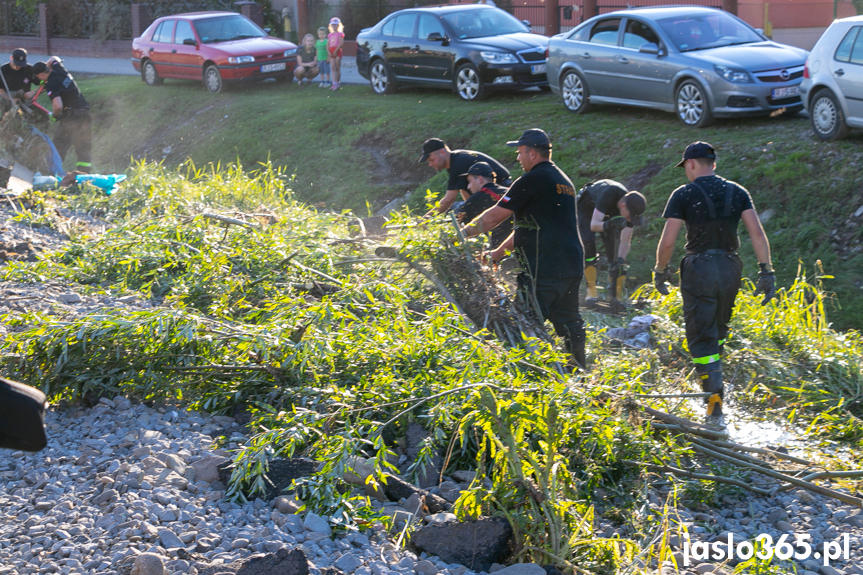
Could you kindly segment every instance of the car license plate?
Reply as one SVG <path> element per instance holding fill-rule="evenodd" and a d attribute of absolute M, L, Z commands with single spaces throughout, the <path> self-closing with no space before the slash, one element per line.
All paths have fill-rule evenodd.
<path fill-rule="evenodd" d="M 775 99 L 780 99 L 794 97 L 799 96 L 799 86 L 789 86 L 788 87 L 776 88 L 771 91 L 771 97 Z"/>
<path fill-rule="evenodd" d="M 285 62 L 279 62 L 277 63 L 263 64 L 261 67 L 261 73 L 266 73 L 280 71 L 285 70 L 286 66 Z"/>
<path fill-rule="evenodd" d="M 539 64 L 535 65 L 531 65 L 531 74 L 533 75 L 544 74 L 546 71 L 546 64 Z"/>

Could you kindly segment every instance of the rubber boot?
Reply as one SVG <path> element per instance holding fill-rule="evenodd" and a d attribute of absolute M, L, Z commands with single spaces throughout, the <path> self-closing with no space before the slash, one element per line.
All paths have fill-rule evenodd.
<path fill-rule="evenodd" d="M 612 297 L 615 299 L 622 299 L 625 283 L 627 278 L 626 274 L 621 274 L 617 276 L 617 277 L 612 287 L 613 291 Z"/>
<path fill-rule="evenodd" d="M 714 362 L 703 367 L 699 365 L 696 370 L 701 383 L 702 391 L 706 393 L 710 393 L 706 400 L 706 413 L 705 424 L 724 427 L 723 415 L 723 397 L 724 387 L 720 362 Z"/>
<path fill-rule="evenodd" d="M 584 272 L 584 276 L 587 288 L 585 303 L 588 304 L 594 303 L 597 299 L 597 266 L 593 263 L 585 264 Z"/>
<path fill-rule="evenodd" d="M 585 347 L 585 339 L 573 339 L 570 343 L 570 350 L 578 369 L 585 371 L 587 370 L 586 354 Z"/>

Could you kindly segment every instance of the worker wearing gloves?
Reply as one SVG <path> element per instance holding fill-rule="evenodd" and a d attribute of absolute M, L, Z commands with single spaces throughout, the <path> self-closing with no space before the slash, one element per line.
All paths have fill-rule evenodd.
<path fill-rule="evenodd" d="M 579 193 L 577 201 L 579 228 L 585 254 L 585 265 L 584 274 L 587 291 L 586 304 L 590 305 L 598 301 L 597 288 L 597 252 L 595 234 L 601 233 L 609 266 L 609 287 L 613 304 L 622 307 L 623 288 L 625 284 L 628 268 L 626 261 L 630 248 L 634 227 L 641 224 L 646 205 L 646 198 L 637 191 L 628 191 L 623 184 L 609 179 L 602 179 L 583 187 Z"/>
<path fill-rule="evenodd" d="M 774 274 L 771 262 L 769 243 L 748 191 L 737 183 L 723 179 L 715 174 L 716 152 L 710 143 L 699 141 L 688 145 L 677 167 L 683 167 L 689 183 L 675 189 L 669 198 L 663 216 L 666 222 L 657 247 L 654 283 L 659 293 L 668 294 L 667 283 L 671 277 L 669 265 L 680 229 L 686 225 L 686 254 L 680 263 L 680 286 L 688 347 L 704 392 L 708 393 L 706 424 L 724 427 L 723 410 L 724 388 L 721 361 L 722 346 L 728 336 L 728 327 L 741 279 L 742 263 L 737 253 L 739 246 L 737 231 L 739 220 L 743 220 L 759 264 L 759 272 L 756 293 L 763 293 L 762 306 L 775 296 Z"/>

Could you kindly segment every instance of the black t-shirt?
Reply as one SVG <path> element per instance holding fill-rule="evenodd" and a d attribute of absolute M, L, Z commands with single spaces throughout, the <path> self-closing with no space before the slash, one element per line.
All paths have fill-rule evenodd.
<path fill-rule="evenodd" d="M 737 229 L 742 212 L 754 208 L 749 192 L 737 183 L 712 175 L 697 178 L 694 182 L 681 186 L 671 193 L 662 217 L 680 219 L 685 221 L 687 232 L 685 249 L 689 252 L 701 252 L 712 249 L 734 251 L 739 248 Z"/>
<path fill-rule="evenodd" d="M 587 185 L 580 193 L 578 197 L 578 207 L 583 211 L 588 211 L 592 214 L 594 208 L 606 215 L 606 219 L 621 215 L 617 203 L 629 192 L 624 185 L 616 181 L 608 179 L 602 179 Z"/>
<path fill-rule="evenodd" d="M 84 111 L 89 110 L 89 105 L 79 90 L 73 77 L 60 64 L 55 64 L 45 83 L 45 90 L 51 100 L 56 97 L 60 97 L 63 104 L 64 113 L 70 111 Z"/>
<path fill-rule="evenodd" d="M 481 161 L 487 162 L 495 173 L 497 182 L 503 183 L 510 178 L 509 170 L 496 160 L 485 154 L 480 152 L 468 150 L 452 150 L 450 157 L 449 178 L 446 190 L 467 190 L 467 181 L 466 176 L 459 176 L 467 172 L 474 163 Z"/>
<path fill-rule="evenodd" d="M 515 227 L 514 247 L 527 264 L 527 271 L 536 279 L 556 279 L 577 277 L 583 274 L 583 251 L 577 228 L 575 189 L 569 178 L 552 161 L 544 161 L 535 166 L 516 180 L 498 205 L 515 212 Z"/>
<path fill-rule="evenodd" d="M 507 193 L 507 188 L 491 182 L 487 182 L 479 192 L 472 194 L 456 211 L 465 213 L 461 223 L 467 224 L 487 209 L 497 204 L 500 199 Z M 492 230 L 490 239 L 492 247 L 495 248 L 507 238 L 512 231 L 512 218 L 508 218 Z"/>
<path fill-rule="evenodd" d="M 31 66 L 27 65 L 21 67 L 17 70 L 12 69 L 11 63 L 7 63 L 0 68 L 8 86 L 10 92 L 14 92 L 19 90 L 30 91 L 31 85 L 34 81 L 32 73 Z M 0 89 L 5 89 L 4 85 L 0 84 Z"/>

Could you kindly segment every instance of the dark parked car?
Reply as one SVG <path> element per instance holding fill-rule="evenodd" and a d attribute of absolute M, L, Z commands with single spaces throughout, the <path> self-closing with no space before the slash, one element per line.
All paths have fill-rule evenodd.
<path fill-rule="evenodd" d="M 732 14 L 713 8 L 681 6 L 630 9 L 613 12 L 591 18 L 569 32 L 552 37 L 549 43 L 548 75 L 551 89 L 562 96 L 565 107 L 575 112 L 583 112 L 589 103 L 607 103 L 646 107 L 672 112 L 686 125 L 701 127 L 710 123 L 713 118 L 778 113 L 794 113 L 802 109 L 799 87 L 807 54 L 805 50 L 773 42 Z"/>
<path fill-rule="evenodd" d="M 357 37 L 357 64 L 359 73 L 370 81 L 372 89 L 378 94 L 391 93 L 398 84 L 408 84 L 450 87 L 464 100 L 475 100 L 483 97 L 490 89 L 507 88 L 547 87 L 546 68 L 546 50 L 548 38 L 530 32 L 528 26 L 505 11 L 486 5 L 454 5 L 400 10 L 391 14 L 372 27 L 362 30 Z"/>
<path fill-rule="evenodd" d="M 140 71 L 143 81 L 152 86 L 161 83 L 163 78 L 173 78 L 201 80 L 209 92 L 220 92 L 225 82 L 252 81 L 273 77 L 290 81 L 296 62 L 297 45 L 271 36 L 253 22 L 239 14 L 231 12 L 196 12 L 163 17 L 156 20 L 132 44 L 132 62 L 136 70 Z"/>

